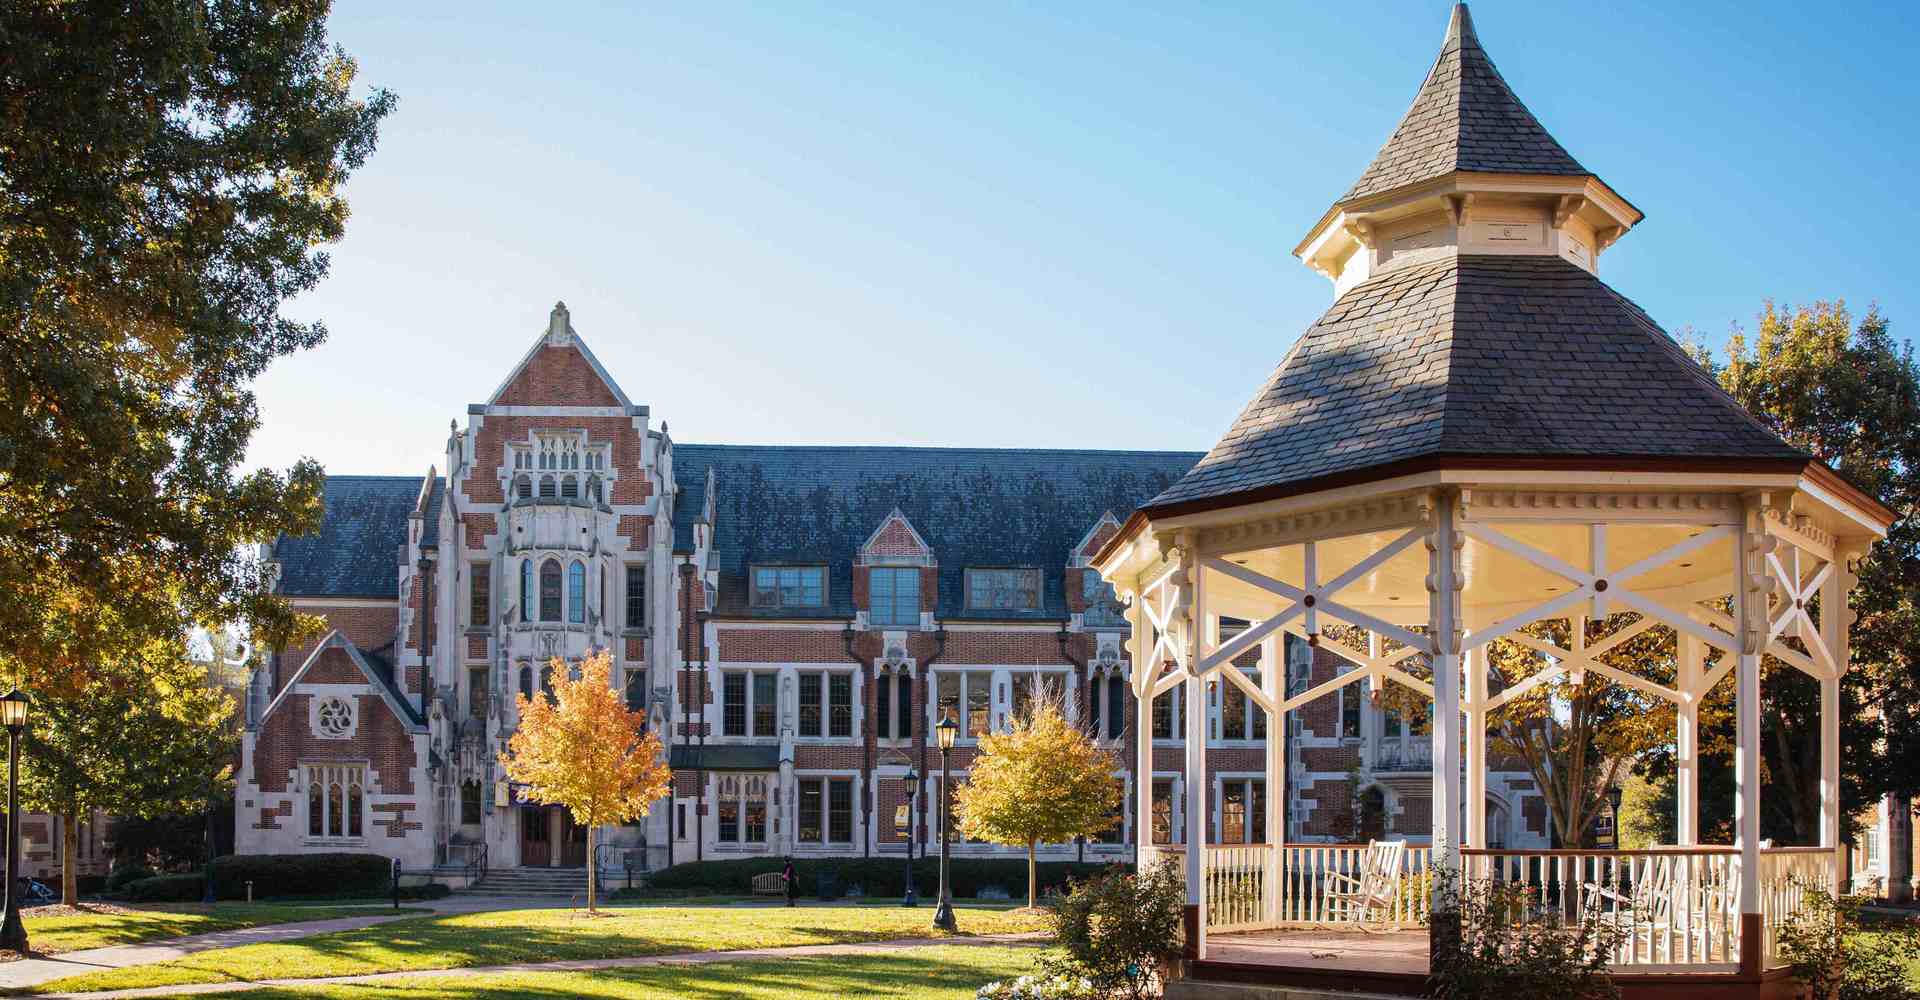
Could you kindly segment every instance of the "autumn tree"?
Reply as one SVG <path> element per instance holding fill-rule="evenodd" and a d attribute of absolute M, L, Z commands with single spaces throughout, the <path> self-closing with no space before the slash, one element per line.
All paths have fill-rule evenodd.
<path fill-rule="evenodd" d="M 553 680 L 551 695 L 539 691 L 532 697 L 516 695 L 519 724 L 499 760 L 511 780 L 525 785 L 529 800 L 563 806 L 587 833 L 589 913 L 595 910 L 594 834 L 598 826 L 625 824 L 648 814 L 652 804 L 668 794 L 670 773 L 659 738 L 643 729 L 646 713 L 627 710 L 622 695 L 611 683 L 612 655 L 604 651 L 588 657 L 575 672 L 560 660 L 552 661 Z"/>
<path fill-rule="evenodd" d="M 1920 374 L 1910 345 L 1895 340 L 1888 320 L 1874 309 L 1855 321 L 1843 303 L 1820 302 L 1800 307 L 1765 306 L 1752 337 L 1737 329 L 1719 358 L 1698 347 L 1694 352 L 1734 398 L 1784 439 L 1812 454 L 1891 509 L 1899 517 L 1858 566 L 1859 585 L 1850 596 L 1857 617 L 1850 636 L 1851 660 L 1841 686 L 1842 746 L 1878 748 L 1876 753 L 1848 753 L 1842 761 L 1841 816 L 1849 825 L 1862 808 L 1888 794 L 1909 798 L 1920 793 L 1920 691 L 1920 522 L 1913 516 L 1920 511 Z M 1763 835 L 1794 843 L 1818 843 L 1819 721 L 1817 684 L 1794 669 L 1767 658 L 1762 712 L 1762 754 L 1768 785 L 1762 800 Z"/>
<path fill-rule="evenodd" d="M 62 894 L 68 906 L 78 902 L 76 862 L 79 825 L 100 811 L 126 817 L 152 818 L 201 810 L 230 783 L 237 746 L 233 725 L 235 699 L 224 686 L 210 681 L 206 665 L 189 656 L 184 635 L 174 641 L 147 640 L 113 655 L 88 671 L 82 682 L 37 693 L 22 747 L 21 794 L 23 807 L 62 818 Z"/>
<path fill-rule="evenodd" d="M 284 640 L 296 621 L 290 607 L 270 594 L 246 545 L 317 525 L 322 475 L 311 460 L 282 471 L 240 469 L 259 416 L 251 384 L 274 360 L 321 343 L 324 326 L 282 315 L 282 302 L 315 286 L 329 270 L 324 245 L 341 239 L 348 215 L 342 184 L 368 155 L 394 99 L 384 91 L 354 94 L 355 64 L 326 40 L 326 0 L 286 3 L 162 0 L 150 3 L 19 3 L 0 7 L 0 580 L 0 669 L 21 674 L 42 695 L 101 661 L 118 637 L 103 633 L 95 607 L 112 604 L 119 628 L 170 643 L 194 624 L 243 623 L 268 644 Z"/>
<path fill-rule="evenodd" d="M 1040 843 L 1065 843 L 1077 837 L 1097 835 L 1112 828 L 1121 794 L 1113 755 L 1097 747 L 1089 734 L 1069 722 L 1059 706 L 1050 699 L 1036 698 L 1012 722 L 1010 730 L 981 737 L 966 782 L 953 791 L 959 829 L 967 838 L 1026 848 L 1028 864 L 1028 907 L 1037 903 L 1037 848 Z"/>

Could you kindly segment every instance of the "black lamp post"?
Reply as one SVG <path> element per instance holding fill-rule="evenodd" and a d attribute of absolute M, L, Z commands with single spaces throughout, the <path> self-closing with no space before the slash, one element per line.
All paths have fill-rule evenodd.
<path fill-rule="evenodd" d="M 1612 830 L 1612 849 L 1617 850 L 1621 849 L 1621 833 L 1619 821 L 1619 812 L 1623 797 L 1623 789 L 1618 785 L 1613 785 L 1608 789 L 1607 796 L 1611 808 Z"/>
<path fill-rule="evenodd" d="M 905 874 L 906 878 L 903 906 L 910 907 L 917 906 L 917 891 L 915 883 L 914 860 L 914 848 L 916 837 L 915 815 L 913 805 L 917 783 L 919 776 L 910 768 L 905 777 L 908 815 L 907 845 Z"/>
<path fill-rule="evenodd" d="M 942 774 L 941 789 L 941 858 L 939 872 L 938 901 L 933 923 L 936 928 L 954 932 L 957 928 L 952 903 L 948 870 L 950 858 L 950 751 L 957 735 L 958 727 L 950 715 L 935 726 L 941 757 Z"/>
<path fill-rule="evenodd" d="M 19 826 L 17 802 L 19 739 L 27 723 L 30 698 L 16 687 L 0 698 L 0 725 L 4 725 L 9 734 L 9 766 L 7 800 L 7 832 L 5 903 L 4 921 L 0 923 L 0 947 L 25 954 L 30 946 L 20 915 L 18 885 L 19 845 Z"/>

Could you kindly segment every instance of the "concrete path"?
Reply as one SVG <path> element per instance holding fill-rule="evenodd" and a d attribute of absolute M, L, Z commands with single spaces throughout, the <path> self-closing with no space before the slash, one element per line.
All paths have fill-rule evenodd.
<path fill-rule="evenodd" d="M 132 1000 L 136 998 L 173 997 L 236 992 L 267 987 L 290 988 L 346 984 L 374 984 L 388 981 L 467 977 L 523 973 L 597 971 L 667 965 L 684 966 L 765 959 L 885 954 L 892 951 L 929 946 L 1040 946 L 1047 938 L 1041 932 L 959 938 L 919 938 L 857 944 L 815 945 L 685 953 L 642 957 L 525 963 L 452 969 L 403 971 L 319 978 L 270 979 L 92 992 L 43 995 L 54 1000 Z"/>
<path fill-rule="evenodd" d="M 194 953 L 251 944 L 287 941 L 330 932 L 351 930 L 409 917 L 426 916 L 419 910 L 429 910 L 438 915 L 567 905 L 565 901 L 534 900 L 500 896 L 450 896 L 439 900 L 401 904 L 417 912 L 395 914 L 368 907 L 366 916 L 282 923 L 70 952 L 0 964 L 0 989 L 17 989 L 91 971 L 151 964 L 180 958 Z"/>

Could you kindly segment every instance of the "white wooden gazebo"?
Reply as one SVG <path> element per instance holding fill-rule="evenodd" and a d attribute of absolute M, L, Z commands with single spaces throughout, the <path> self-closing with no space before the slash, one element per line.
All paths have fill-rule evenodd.
<path fill-rule="evenodd" d="M 1850 567 L 1893 520 L 1888 510 L 1749 416 L 1646 315 L 1598 279 L 1600 257 L 1643 215 L 1566 152 L 1513 94 L 1484 54 L 1463 4 L 1413 105 L 1361 179 L 1314 226 L 1295 253 L 1335 282 L 1336 303 L 1298 340 L 1216 446 L 1187 476 L 1133 515 L 1095 564 L 1130 602 L 1141 774 L 1152 773 L 1152 698 L 1182 686 L 1186 705 L 1206 705 L 1209 685 L 1234 684 L 1269 715 L 1268 733 L 1286 734 L 1283 716 L 1345 684 L 1400 684 L 1433 699 L 1432 846 L 1409 852 L 1408 878 L 1424 867 L 1523 884 L 1543 896 L 1619 887 L 1612 915 L 1635 926 L 1615 960 L 1630 994 L 1674 986 L 1774 993 L 1773 932 L 1797 902 L 1790 876 L 1835 884 L 1840 874 L 1839 679 L 1848 662 Z M 1675 703 L 1680 794 L 1676 844 L 1645 851 L 1495 850 L 1486 839 L 1487 713 L 1537 683 L 1587 671 Z M 1263 975 L 1214 953 L 1234 935 L 1341 921 L 1324 874 L 1351 865 L 1353 846 L 1285 844 L 1284 793 L 1266 796 L 1268 844 L 1184 848 L 1194 974 L 1258 981 Z M 1817 678 L 1821 693 L 1821 837 L 1817 845 L 1763 849 L 1760 838 L 1760 691 L 1763 656 Z M 1699 844 L 1696 716 L 1703 698 L 1723 682 L 1737 689 L 1736 843 Z M 1286 692 L 1278 639 L 1292 633 L 1317 644 L 1332 625 L 1364 632 L 1367 644 L 1326 643 L 1357 668 L 1301 693 Z M 1206 714 L 1185 713 L 1185 845 L 1206 844 Z M 1603 662 L 1607 650 L 1650 629 L 1670 637 L 1675 676 L 1656 679 Z M 1493 642 L 1517 642 L 1540 654 L 1534 677 L 1490 679 L 1484 655 Z M 1283 740 L 1267 741 L 1267 788 L 1286 789 Z M 1548 619 L 1569 622 L 1570 649 L 1519 630 Z M 1418 977 L 1359 979 L 1347 972 L 1340 984 L 1389 990 L 1418 984 Z M 1626 611 L 1636 618 L 1590 641 L 1585 623 Z M 1310 984 L 1329 976 L 1288 974 L 1283 961 L 1266 969 L 1269 982 Z M 1256 649 L 1263 660 L 1257 684 L 1232 663 Z M 1394 919 L 1419 924 L 1421 901 L 1408 893 Z M 1138 782 L 1140 816 L 1151 814 L 1151 782 Z M 1222 618 L 1252 623 L 1223 641 Z M 1433 905 L 1448 907 L 1453 887 L 1439 884 Z"/>

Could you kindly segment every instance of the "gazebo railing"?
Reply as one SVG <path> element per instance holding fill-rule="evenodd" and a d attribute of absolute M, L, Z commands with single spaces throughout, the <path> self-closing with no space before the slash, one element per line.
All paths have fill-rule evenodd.
<path fill-rule="evenodd" d="M 1835 849 L 1814 847 L 1776 847 L 1761 849 L 1760 866 L 1761 909 L 1763 918 L 1764 963 L 1770 968 L 1785 964 L 1779 952 L 1779 932 L 1782 926 L 1809 913 L 1808 891 L 1817 890 L 1835 893 L 1839 870 L 1838 857 Z"/>

